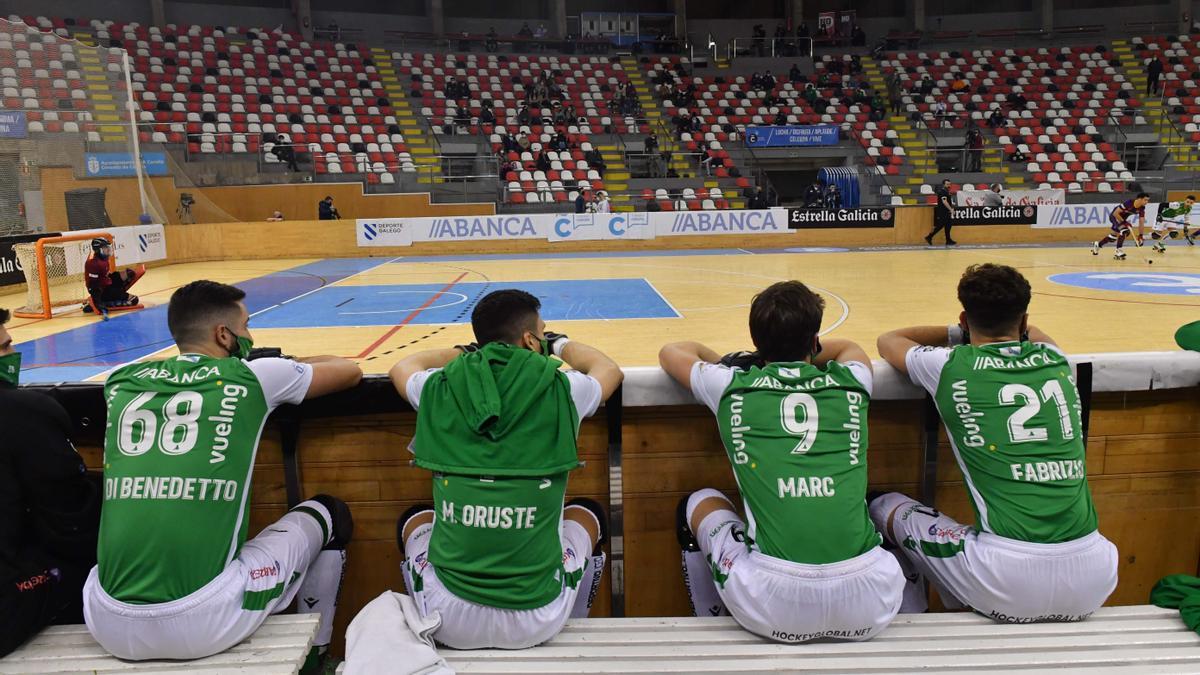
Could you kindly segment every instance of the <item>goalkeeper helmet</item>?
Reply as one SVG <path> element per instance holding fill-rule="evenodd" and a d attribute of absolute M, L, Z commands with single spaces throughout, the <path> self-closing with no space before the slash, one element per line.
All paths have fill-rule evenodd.
<path fill-rule="evenodd" d="M 94 238 L 91 242 L 91 247 L 94 253 L 102 258 L 106 258 L 109 256 L 101 251 L 111 247 L 109 240 L 102 238 Z"/>

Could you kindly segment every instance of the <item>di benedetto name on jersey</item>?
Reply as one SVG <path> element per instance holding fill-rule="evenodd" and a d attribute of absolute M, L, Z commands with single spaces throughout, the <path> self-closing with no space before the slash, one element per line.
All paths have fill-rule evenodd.
<path fill-rule="evenodd" d="M 262 359 L 251 362 L 194 355 L 183 355 L 162 361 L 131 364 L 114 372 L 104 384 L 108 418 L 105 439 L 104 499 L 98 552 L 101 587 L 114 599 L 137 604 L 163 603 L 186 596 L 217 576 L 238 553 L 247 536 L 251 473 L 261 433 L 268 415 L 277 405 L 302 401 L 312 380 L 311 366 L 284 359 Z"/>
<path fill-rule="evenodd" d="M 822 367 L 801 363 L 775 363 L 745 371 L 712 364 L 696 364 L 692 374 L 693 392 L 716 413 L 719 429 L 746 507 L 748 543 L 767 556 L 805 564 L 827 564 L 857 557 L 879 544 L 880 538 L 869 518 L 864 499 L 867 482 L 867 420 L 872 379 L 867 365 L 830 363 Z"/>
<path fill-rule="evenodd" d="M 1060 543 L 1084 536 L 1097 530 L 1097 520 L 1086 478 L 1085 441 L 1083 437 L 1080 399 L 1067 358 L 1053 345 L 1024 342 L 1011 342 L 978 346 L 966 345 L 950 348 L 924 347 L 910 350 L 907 361 L 912 379 L 932 393 L 945 425 L 975 509 L 977 529 L 1007 538 L 1034 543 Z"/>

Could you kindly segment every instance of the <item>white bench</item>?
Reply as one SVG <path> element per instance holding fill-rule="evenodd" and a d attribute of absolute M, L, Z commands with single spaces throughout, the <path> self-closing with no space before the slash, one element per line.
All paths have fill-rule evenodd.
<path fill-rule="evenodd" d="M 190 661 L 123 661 L 110 655 L 94 641 L 84 625 L 55 626 L 47 628 L 17 650 L 0 660 L 0 673 L 99 673 L 126 672 L 143 674 L 152 673 L 235 673 L 253 675 L 295 674 L 303 664 L 318 627 L 319 615 L 315 614 L 271 616 L 254 635 L 225 652 L 207 658 Z"/>
<path fill-rule="evenodd" d="M 732 673 L 755 672 L 890 673 L 933 672 L 942 673 L 1025 672 L 1051 669 L 1054 673 L 1200 673 L 1200 636 L 1186 628 L 1176 611 L 1147 606 L 1103 608 L 1085 622 L 1011 625 L 1001 625 L 967 612 L 901 615 L 881 634 L 869 642 L 826 642 L 791 645 L 772 642 L 745 632 L 729 618 L 641 618 L 572 620 L 554 640 L 529 650 L 438 651 L 458 673 Z"/>

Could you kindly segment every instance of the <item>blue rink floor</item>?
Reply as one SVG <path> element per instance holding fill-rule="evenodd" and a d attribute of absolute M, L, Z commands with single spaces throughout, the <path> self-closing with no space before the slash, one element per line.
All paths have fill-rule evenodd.
<path fill-rule="evenodd" d="M 470 311 L 479 297 L 492 289 L 489 284 L 474 282 L 457 284 L 333 285 L 350 276 L 390 262 L 380 258 L 326 259 L 236 284 L 246 292 L 252 328 L 310 328 L 356 326 L 390 326 L 398 324 L 444 324 L 469 322 Z M 165 304 L 123 314 L 114 314 L 111 321 L 95 323 L 16 345 L 23 356 L 22 381 L 28 383 L 79 381 L 97 376 L 113 368 L 151 355 L 173 345 L 167 328 Z M 504 287 L 523 289 L 539 297 L 543 304 L 542 315 L 547 320 L 676 318 L 679 314 L 645 278 L 505 282 Z M 428 257 L 413 262 L 432 262 Z"/>

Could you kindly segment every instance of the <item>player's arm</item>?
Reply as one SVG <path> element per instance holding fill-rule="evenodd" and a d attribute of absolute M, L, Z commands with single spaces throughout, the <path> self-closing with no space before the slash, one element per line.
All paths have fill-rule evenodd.
<path fill-rule="evenodd" d="M 813 363 L 818 366 L 822 366 L 831 361 L 835 361 L 839 363 L 858 362 L 865 364 L 869 370 L 872 370 L 871 360 L 865 351 L 855 342 L 845 339 L 835 339 L 821 340 L 821 351 L 813 359 Z"/>
<path fill-rule="evenodd" d="M 575 340 L 571 340 L 561 349 L 560 358 L 572 368 L 589 376 L 598 381 L 601 387 L 601 402 L 605 402 L 620 385 L 623 379 L 623 372 L 615 362 L 599 350 Z"/>
<path fill-rule="evenodd" d="M 692 386 L 690 380 L 693 367 L 697 361 L 703 361 L 709 363 L 718 363 L 722 356 L 710 348 L 698 342 L 688 341 L 665 344 L 660 350 L 659 357 L 660 364 L 663 370 L 681 385 L 691 390 Z"/>
<path fill-rule="evenodd" d="M 908 353 L 913 347 L 928 346 L 949 346 L 949 332 L 947 326 L 915 326 L 893 330 L 883 334 L 877 340 L 877 349 L 883 359 L 901 373 L 908 374 L 906 359 Z"/>
<path fill-rule="evenodd" d="M 1028 341 L 1035 343 L 1043 343 L 1052 345 L 1057 347 L 1057 343 L 1046 333 L 1034 325 L 1030 324 L 1027 328 Z"/>
<path fill-rule="evenodd" d="M 363 373 L 360 367 L 352 361 L 340 357 L 325 356 L 309 358 L 318 360 L 304 360 L 312 369 L 312 379 L 304 398 L 309 399 L 315 398 L 354 387 L 361 381 Z"/>
<path fill-rule="evenodd" d="M 407 402 L 412 403 L 408 398 L 407 385 L 410 378 L 416 373 L 431 369 L 444 367 L 452 360 L 464 352 L 456 347 L 443 349 L 429 350 L 415 353 L 401 360 L 392 367 L 389 372 L 389 377 L 400 396 Z"/>

